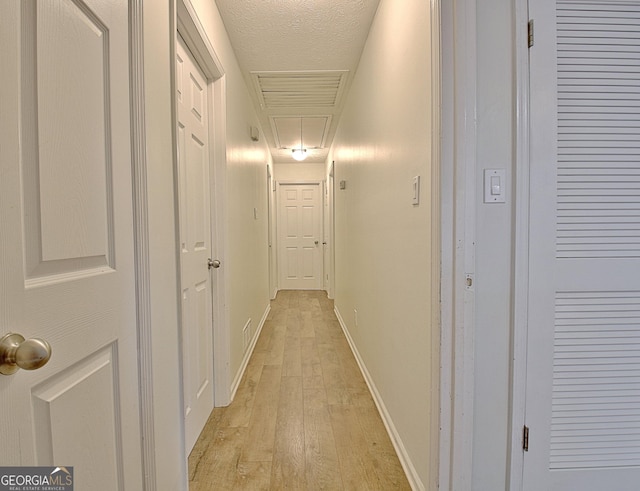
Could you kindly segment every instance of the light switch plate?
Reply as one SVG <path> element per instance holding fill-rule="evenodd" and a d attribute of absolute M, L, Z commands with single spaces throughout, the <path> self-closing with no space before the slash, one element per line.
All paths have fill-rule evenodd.
<path fill-rule="evenodd" d="M 415 176 L 413 179 L 413 193 L 412 204 L 415 205 L 419 205 L 420 197 L 420 176 Z"/>
<path fill-rule="evenodd" d="M 506 169 L 484 169 L 484 203 L 505 203 L 506 199 Z"/>

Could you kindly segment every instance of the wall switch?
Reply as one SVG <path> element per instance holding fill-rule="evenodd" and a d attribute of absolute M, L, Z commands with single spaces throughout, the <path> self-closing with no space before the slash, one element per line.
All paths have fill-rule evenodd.
<path fill-rule="evenodd" d="M 505 203 L 506 199 L 506 169 L 484 169 L 484 203 Z"/>
<path fill-rule="evenodd" d="M 420 200 L 420 176 L 415 176 L 413 179 L 413 193 L 412 204 L 414 205 L 418 205 Z"/>

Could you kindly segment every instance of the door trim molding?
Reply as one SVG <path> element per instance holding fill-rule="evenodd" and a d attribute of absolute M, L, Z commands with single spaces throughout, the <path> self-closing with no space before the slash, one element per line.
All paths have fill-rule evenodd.
<path fill-rule="evenodd" d="M 320 180 L 297 180 L 293 179 L 295 180 L 277 180 L 277 184 L 280 185 L 319 185 L 324 181 Z"/>
<path fill-rule="evenodd" d="M 329 165 L 329 169 L 327 173 L 326 182 L 328 187 L 329 225 L 329 245 L 330 249 L 328 270 L 329 268 L 329 289 L 327 293 L 329 299 L 335 299 L 335 180 L 334 176 L 335 166 L 335 162 L 333 159 Z"/>
<path fill-rule="evenodd" d="M 190 0 L 176 0 L 176 16 L 177 20 L 176 33 L 181 35 L 207 79 L 209 95 L 209 112 L 211 124 L 209 134 L 211 144 L 210 161 L 210 176 L 213 181 L 211 186 L 212 242 L 212 254 L 221 261 L 222 267 L 216 270 L 213 281 L 213 323 L 214 377 L 214 406 L 228 406 L 231 395 L 231 381 L 229 368 L 230 352 L 230 334 L 227 322 L 228 314 L 225 298 L 227 281 L 225 269 L 226 260 L 225 239 L 226 209 L 225 205 L 226 187 L 226 81 L 224 69 Z M 176 137 L 174 132 L 174 163 L 177 162 L 177 150 Z M 174 111 L 176 103 L 174 90 L 171 95 Z M 172 50 L 172 56 L 175 56 L 175 35 Z M 175 80 L 175 69 L 172 69 L 172 76 Z"/>
<path fill-rule="evenodd" d="M 430 263 L 431 295 L 430 304 L 431 320 L 431 383 L 435 397 L 431 397 L 430 420 L 430 435 L 434 435 L 430 450 L 429 475 L 429 482 L 423 484 L 429 489 L 437 489 L 439 481 L 439 448 L 444 427 L 441 423 L 442 394 L 440 388 L 443 370 L 441 344 L 443 326 L 442 321 L 441 289 L 443 282 L 443 257 L 442 236 L 444 223 L 442 209 L 442 117 L 442 74 L 441 33 L 442 25 L 441 0 L 430 0 L 431 69 L 431 98 L 432 104 L 431 117 L 432 133 L 431 154 L 431 218 L 431 247 L 432 255 Z"/>
<path fill-rule="evenodd" d="M 142 480 L 144 489 L 152 491 L 157 489 L 156 476 L 154 416 L 153 393 L 152 326 L 151 322 L 152 312 L 150 294 L 149 234 L 147 180 L 146 132 L 144 92 L 144 61 L 143 0 L 133 0 L 129 2 L 130 30 L 130 85 L 131 119 L 132 173 L 135 284 L 136 302 L 136 318 L 137 342 L 139 351 L 138 364 L 138 382 L 139 388 L 142 455 Z"/>
<path fill-rule="evenodd" d="M 441 270 L 440 395 L 439 490 L 471 491 L 473 438 L 474 392 L 475 298 L 473 280 L 475 269 L 475 249 L 476 115 L 476 0 L 456 0 L 440 3 L 441 33 L 441 137 L 440 195 L 441 217 Z"/>
<path fill-rule="evenodd" d="M 277 253 L 276 218 L 275 214 L 276 200 L 276 182 L 273 174 L 272 163 L 267 163 L 267 197 L 268 219 L 268 237 L 269 241 L 268 245 L 269 251 L 269 295 L 271 300 L 275 299 L 278 291 L 277 264 Z"/>
<path fill-rule="evenodd" d="M 509 447 L 507 453 L 507 480 L 510 490 L 517 491 L 523 488 L 524 453 L 522 449 L 522 429 L 525 423 L 527 331 L 528 327 L 529 239 L 529 201 L 530 197 L 529 182 L 530 157 L 529 150 L 529 133 L 530 129 L 529 112 L 530 91 L 529 84 L 529 49 L 526 43 L 529 17 L 527 0 L 516 0 L 514 20 L 515 24 L 515 87 L 516 91 L 515 142 L 516 161 L 515 165 L 514 228 L 514 272 L 512 278 L 512 289 L 514 293 L 512 317 L 513 321 L 511 379 L 510 395 L 511 401 Z"/>

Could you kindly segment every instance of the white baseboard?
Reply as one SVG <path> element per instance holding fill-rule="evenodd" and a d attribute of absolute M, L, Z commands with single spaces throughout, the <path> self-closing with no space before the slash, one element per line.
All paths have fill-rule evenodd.
<path fill-rule="evenodd" d="M 383 400 L 374 383 L 360 355 L 341 315 L 337 307 L 334 307 L 334 311 L 365 380 L 370 391 L 383 422 L 413 491 L 425 491 L 425 487 L 418 475 L 412 462 L 387 410 Z"/>
<path fill-rule="evenodd" d="M 266 308 L 258 326 L 253 336 L 249 346 L 246 350 L 240 367 L 232 383 L 230 394 L 230 402 L 233 401 L 247 366 L 259 337 L 262 329 L 270 311 L 271 307 L 269 302 Z"/>

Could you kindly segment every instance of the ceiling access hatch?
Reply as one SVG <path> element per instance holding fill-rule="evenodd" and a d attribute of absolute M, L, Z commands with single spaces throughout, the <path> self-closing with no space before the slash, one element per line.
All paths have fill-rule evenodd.
<path fill-rule="evenodd" d="M 322 116 L 306 116 L 302 117 L 294 116 L 277 116 L 269 118 L 275 139 L 276 147 L 280 149 L 288 149 L 300 147 L 301 142 L 301 131 L 302 133 L 302 141 L 304 148 L 311 149 L 320 149 L 325 147 L 328 133 L 332 118 L 329 114 Z"/>
<path fill-rule="evenodd" d="M 333 108 L 338 107 L 346 85 L 348 70 L 338 71 L 314 71 L 292 72 L 251 72 L 252 79 L 258 95 L 260 105 L 262 109 L 305 108 Z"/>

